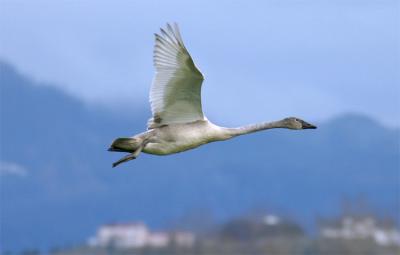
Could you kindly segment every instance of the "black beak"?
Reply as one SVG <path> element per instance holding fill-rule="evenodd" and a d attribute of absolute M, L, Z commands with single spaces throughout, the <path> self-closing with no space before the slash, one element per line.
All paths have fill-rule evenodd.
<path fill-rule="evenodd" d="M 303 121 L 302 124 L 302 129 L 316 129 L 317 127 L 309 123 Z"/>

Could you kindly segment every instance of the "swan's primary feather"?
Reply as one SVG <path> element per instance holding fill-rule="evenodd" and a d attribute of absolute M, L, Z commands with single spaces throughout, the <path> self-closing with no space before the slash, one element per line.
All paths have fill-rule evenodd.
<path fill-rule="evenodd" d="M 204 119 L 201 103 L 201 86 L 204 78 L 202 74 L 195 65 L 189 53 L 185 47 L 177 25 L 172 26 L 167 23 L 167 30 L 161 29 L 161 35 L 155 33 L 154 62 L 156 73 L 150 91 L 150 102 L 153 115 L 148 124 L 149 129 L 169 124 L 182 123 L 186 123 Z"/>

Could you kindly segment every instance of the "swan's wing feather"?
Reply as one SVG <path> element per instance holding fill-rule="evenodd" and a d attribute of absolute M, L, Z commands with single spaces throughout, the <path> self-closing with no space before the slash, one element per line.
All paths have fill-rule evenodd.
<path fill-rule="evenodd" d="M 161 29 L 161 35 L 155 33 L 154 62 L 156 73 L 150 91 L 150 102 L 153 115 L 148 124 L 148 128 L 152 128 L 174 123 L 186 123 L 204 119 L 201 103 L 201 86 L 204 78 L 200 71 L 196 67 L 189 53 L 185 47 L 177 25 L 172 26 L 168 24 L 166 30 Z"/>

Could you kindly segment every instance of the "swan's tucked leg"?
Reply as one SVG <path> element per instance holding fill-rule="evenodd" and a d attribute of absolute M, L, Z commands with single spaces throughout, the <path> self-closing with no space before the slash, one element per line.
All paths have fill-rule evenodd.
<path fill-rule="evenodd" d="M 135 159 L 136 159 L 144 147 L 143 145 L 142 145 L 138 147 L 134 152 L 127 155 L 119 160 L 115 162 L 114 162 L 112 166 L 115 167 L 122 163 Z"/>

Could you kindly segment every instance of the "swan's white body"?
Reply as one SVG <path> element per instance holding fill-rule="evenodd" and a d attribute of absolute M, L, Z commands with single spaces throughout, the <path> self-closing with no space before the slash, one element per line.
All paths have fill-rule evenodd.
<path fill-rule="evenodd" d="M 129 138 L 117 138 L 110 147 L 110 151 L 122 151 L 132 153 L 113 164 L 114 166 L 135 158 L 142 152 L 159 155 L 166 155 L 192 149 L 207 143 L 225 140 L 240 135 L 272 128 L 282 128 L 297 129 L 316 128 L 314 126 L 294 117 L 284 119 L 279 121 L 262 123 L 238 128 L 228 128 L 220 127 L 209 122 L 202 112 L 201 101 L 201 87 L 204 77 L 194 63 L 184 44 L 177 25 L 175 23 L 173 28 L 167 23 L 167 31 L 161 29 L 162 36 L 155 34 L 154 63 L 156 73 L 150 91 L 150 102 L 153 116 L 148 123 L 148 131 Z"/>
<path fill-rule="evenodd" d="M 198 121 L 185 124 L 173 124 L 147 131 L 152 137 L 143 149 L 143 152 L 151 154 L 162 155 L 166 155 L 184 151 L 195 148 L 201 145 L 215 141 L 225 140 L 231 137 L 224 129 L 211 123 L 212 122 L 206 121 Z"/>

